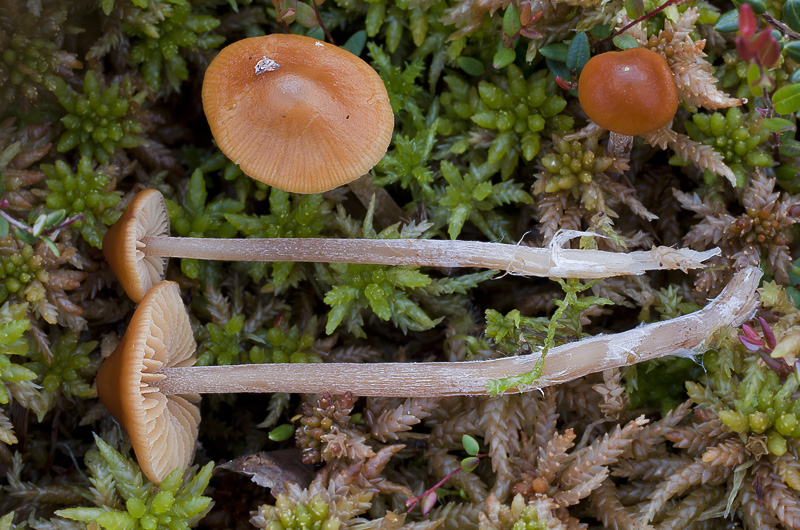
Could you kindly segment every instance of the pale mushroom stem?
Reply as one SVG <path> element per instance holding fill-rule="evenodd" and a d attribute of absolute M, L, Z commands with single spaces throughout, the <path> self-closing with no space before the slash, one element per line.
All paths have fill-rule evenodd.
<path fill-rule="evenodd" d="M 610 155 L 615 158 L 629 160 L 634 138 L 634 136 L 624 135 L 610 131 L 607 150 Z"/>
<path fill-rule="evenodd" d="M 400 239 L 389 240 L 357 239 L 287 238 L 242 239 L 190 238 L 160 236 L 145 236 L 141 241 L 141 251 L 147 256 L 192 258 L 209 260 L 323 262 L 445 267 L 480 267 L 524 275 L 587 278 L 599 278 L 619 275 L 640 274 L 647 270 L 678 268 L 686 269 L 700 266 L 703 261 L 716 254 L 717 250 L 698 252 L 688 249 L 657 248 L 652 251 L 638 251 L 626 253 L 555 248 L 540 248 L 506 244 L 452 240 L 422 240 Z"/>
<path fill-rule="evenodd" d="M 164 368 L 157 373 L 162 379 L 154 384 L 165 394 L 259 392 L 342 393 L 349 391 L 360 396 L 417 397 L 440 397 L 458 395 L 487 394 L 487 384 L 490 380 L 523 374 L 533 369 L 541 353 L 486 361 L 449 363 L 303 364 L 277 364 Z M 714 332 L 724 326 L 738 326 L 751 317 L 757 306 L 757 286 L 762 274 L 759 268 L 752 267 L 738 272 L 718 297 L 698 312 L 662 322 L 642 326 L 619 334 L 594 337 L 554 348 L 548 353 L 542 376 L 533 387 L 544 387 L 568 381 L 587 374 L 636 363 L 670 354 L 697 353 Z"/>

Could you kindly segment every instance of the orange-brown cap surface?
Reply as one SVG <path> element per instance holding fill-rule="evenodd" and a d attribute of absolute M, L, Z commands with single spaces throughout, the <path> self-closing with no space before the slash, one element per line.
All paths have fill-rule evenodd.
<path fill-rule="evenodd" d="M 149 291 L 138 306 L 126 332 L 115 351 L 104 361 L 97 375 L 96 386 L 100 399 L 128 433 L 137 459 L 144 474 L 157 485 L 171 472 L 180 466 L 184 470 L 192 463 L 200 418 L 198 403 L 200 398 L 198 394 L 165 396 L 151 384 L 163 378 L 158 372 L 162 367 L 190 366 L 194 364 L 196 347 L 188 315 L 181 300 L 178 284 L 164 280 Z"/>
<path fill-rule="evenodd" d="M 167 259 L 155 256 L 146 256 L 142 250 L 141 239 L 146 236 L 168 236 L 170 231 L 169 218 L 164 199 L 159 191 L 152 189 L 144 189 L 136 195 L 120 218 L 107 232 L 103 240 L 103 253 L 112 270 L 130 298 L 136 303 L 140 302 L 149 289 L 164 278 Z"/>
<path fill-rule="evenodd" d="M 335 188 L 362 176 L 383 157 L 390 142 L 394 121 L 388 95 L 381 78 L 367 63 L 344 49 L 301 35 L 275 34 L 241 40 L 224 48 L 206 70 L 202 91 L 203 107 L 213 135 L 223 153 L 251 177 L 286 191 L 301 193 L 315 193 Z"/>
<path fill-rule="evenodd" d="M 618 134 L 632 136 L 654 131 L 668 124 L 672 119 L 678 107 L 677 87 L 671 70 L 665 59 L 657 53 L 644 48 L 633 48 L 622 51 L 609 52 L 594 56 L 585 64 L 579 79 L 578 93 L 582 108 L 590 119 L 602 127 Z"/>

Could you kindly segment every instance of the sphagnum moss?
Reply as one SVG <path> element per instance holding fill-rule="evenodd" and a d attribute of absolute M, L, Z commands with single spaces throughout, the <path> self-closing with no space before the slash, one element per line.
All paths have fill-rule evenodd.
<path fill-rule="evenodd" d="M 256 4 L 247 0 L 191 2 L 13 0 L 0 3 L 0 88 L 2 213 L 33 230 L 39 219 L 84 217 L 80 222 L 46 228 L 51 247 L 0 223 L 5 277 L 0 327 L 0 529 L 92 524 L 105 528 L 242 528 L 250 517 L 256 527 L 295 528 L 371 525 L 391 528 L 474 527 L 506 529 L 580 525 L 633 528 L 644 513 L 657 526 L 687 528 L 719 519 L 718 506 L 728 506 L 732 523 L 763 529 L 800 527 L 797 431 L 793 376 L 776 375 L 759 353 L 746 354 L 730 330 L 721 329 L 703 370 L 688 385 L 693 400 L 664 413 L 677 394 L 657 390 L 648 395 L 648 425 L 625 397 L 626 387 L 647 384 L 649 374 L 608 372 L 533 393 L 487 398 L 353 398 L 346 423 L 298 414 L 318 402 L 315 397 L 280 394 L 264 399 L 230 395 L 204 406 L 198 463 L 249 455 L 269 464 L 248 474 L 264 483 L 297 463 L 297 452 L 271 453 L 297 440 L 273 441 L 257 425 L 267 408 L 272 424 L 316 431 L 303 440 L 326 460 L 309 485 L 301 480 L 269 495 L 263 485 L 245 489 L 232 474 L 205 467 L 151 488 L 125 453 L 126 439 L 96 404 L 90 386 L 95 369 L 125 329 L 131 310 L 97 249 L 103 233 L 135 190 L 158 187 L 169 199 L 175 235 L 220 238 L 279 236 L 350 239 L 365 236 L 366 210 L 343 189 L 305 198 L 254 185 L 211 144 L 198 96 L 204 68 L 223 44 L 285 30 L 309 35 L 328 47 L 320 19 L 338 43 L 371 63 L 385 82 L 396 118 L 393 142 L 372 180 L 404 211 L 385 218 L 411 227 L 386 232 L 468 243 L 538 244 L 561 230 L 595 230 L 642 253 L 665 239 L 649 212 L 681 212 L 670 236 L 702 251 L 719 244 L 724 256 L 698 276 L 662 273 L 613 282 L 564 284 L 569 291 L 586 288 L 572 308 L 553 315 L 553 282 L 446 267 L 401 269 L 379 265 L 235 264 L 184 259 L 166 275 L 180 283 L 197 338 L 216 362 L 304 360 L 393 361 L 477 360 L 528 352 L 541 344 L 567 345 L 577 337 L 636 327 L 636 314 L 671 317 L 707 304 L 739 265 L 756 263 L 783 285 L 794 279 L 796 198 L 785 190 L 798 190 L 798 143 L 793 139 L 798 83 L 795 0 L 780 6 L 751 1 L 758 18 L 728 4 L 668 7 L 614 39 L 614 22 L 625 7 L 620 1 L 542 4 L 531 2 L 311 2 Z M 663 55 L 674 73 L 684 105 L 666 134 L 645 140 L 674 150 L 676 167 L 665 162 L 672 154 L 635 143 L 628 169 L 599 171 L 609 141 L 590 128 L 574 93 L 564 89 L 591 56 L 614 49 L 614 44 L 645 46 Z M 403 506 L 459 466 L 464 434 L 474 437 L 488 454 L 473 473 L 456 472 L 444 486 L 443 506 L 424 516 Z M 761 313 L 784 345 L 794 340 L 795 308 L 777 284 L 764 283 L 772 310 Z M 346 292 L 354 296 L 337 327 L 336 305 L 325 304 L 326 294 Z M 424 332 L 407 323 L 409 302 L 427 315 Z M 769 16 L 790 30 L 752 39 L 766 29 Z M 738 189 L 701 171 L 727 176 L 731 165 Z M 663 194 L 642 189 L 663 179 Z M 557 172 L 569 190 L 551 186 Z M 608 296 L 617 306 L 595 304 Z M 441 379 L 423 390 L 441 389 Z"/>

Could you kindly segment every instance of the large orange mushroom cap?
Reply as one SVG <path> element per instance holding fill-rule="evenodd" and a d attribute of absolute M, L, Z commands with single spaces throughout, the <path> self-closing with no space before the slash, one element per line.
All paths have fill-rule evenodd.
<path fill-rule="evenodd" d="M 179 467 L 185 470 L 193 460 L 200 419 L 198 394 L 180 395 L 164 395 L 153 384 L 165 377 L 157 372 L 163 367 L 194 366 L 196 346 L 188 314 L 185 308 L 176 282 L 162 281 L 147 293 L 136 310 L 126 332 L 115 351 L 103 362 L 96 378 L 97 391 L 101 400 L 129 435 L 137 459 L 144 474 L 156 484 L 160 484 L 169 473 Z"/>
<path fill-rule="evenodd" d="M 651 132 L 665 126 L 673 119 L 678 107 L 677 87 L 671 70 L 665 59 L 657 53 L 644 48 L 633 48 L 622 51 L 602 53 L 593 57 L 585 64 L 579 79 L 578 94 L 582 109 L 592 121 L 606 129 L 622 135 L 633 136 Z"/>
<path fill-rule="evenodd" d="M 391 140 L 394 120 L 386 89 L 380 77 L 367 63 L 351 53 L 333 45 L 300 35 L 274 34 L 241 40 L 224 48 L 212 62 L 206 71 L 202 92 L 203 106 L 213 135 L 223 153 L 251 177 L 289 192 L 314 193 L 328 190 L 354 180 L 364 174 L 382 158 Z"/>

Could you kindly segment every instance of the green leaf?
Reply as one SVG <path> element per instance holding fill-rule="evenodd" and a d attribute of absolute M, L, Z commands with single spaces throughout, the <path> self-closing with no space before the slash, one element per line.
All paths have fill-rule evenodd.
<path fill-rule="evenodd" d="M 638 41 L 634 37 L 630 35 L 625 34 L 614 37 L 613 41 L 614 45 L 621 50 L 624 50 L 638 47 Z"/>
<path fill-rule="evenodd" d="M 787 0 L 782 9 L 783 18 L 783 22 L 787 24 L 793 31 L 800 31 L 800 0 Z"/>
<path fill-rule="evenodd" d="M 472 472 L 477 466 L 479 462 L 479 458 L 473 457 L 468 457 L 461 460 L 461 467 L 463 471 L 468 472 Z"/>
<path fill-rule="evenodd" d="M 361 54 L 366 43 L 366 38 L 367 38 L 365 30 L 361 30 L 352 34 L 345 43 L 342 47 L 357 56 Z"/>
<path fill-rule="evenodd" d="M 753 11 L 756 16 L 760 16 L 762 14 L 766 11 L 766 7 L 764 3 L 759 0 L 743 0 L 741 1 L 733 0 L 734 5 L 738 8 L 740 6 L 744 3 L 748 4 L 752 7 Z"/>
<path fill-rule="evenodd" d="M 778 89 L 773 95 L 773 102 L 776 112 L 780 114 L 792 114 L 800 110 L 800 84 L 791 84 Z"/>
<path fill-rule="evenodd" d="M 579 75 L 590 56 L 590 51 L 588 37 L 585 32 L 579 32 L 573 39 L 570 45 L 566 62 L 567 68 L 571 71 L 575 68 Z"/>
<path fill-rule="evenodd" d="M 627 14 L 630 19 L 636 19 L 642 16 L 645 12 L 645 8 L 643 0 L 624 0 L 624 6 Z"/>
<path fill-rule="evenodd" d="M 761 71 L 757 64 L 752 62 L 747 69 L 746 76 L 748 86 L 755 96 L 760 97 L 763 95 L 763 88 L 761 85 L 760 81 L 762 77 Z"/>
<path fill-rule="evenodd" d="M 560 42 L 556 43 L 550 44 L 539 49 L 539 53 L 545 57 L 564 63 L 566 63 L 569 51 L 569 47 L 565 43 Z"/>
<path fill-rule="evenodd" d="M 493 59 L 493 68 L 498 69 L 503 68 L 513 63 L 516 57 L 516 54 L 514 50 L 509 48 L 502 48 L 496 52 Z"/>
<path fill-rule="evenodd" d="M 465 72 L 470 75 L 476 77 L 482 75 L 484 71 L 484 67 L 482 63 L 478 60 L 472 57 L 459 57 L 457 62 L 459 67 Z"/>
<path fill-rule="evenodd" d="M 82 508 L 69 508 L 56 511 L 55 514 L 60 517 L 77 521 L 88 522 L 94 521 L 97 517 L 105 512 L 105 509 L 97 508 L 80 507 Z"/>
<path fill-rule="evenodd" d="M 60 250 L 50 238 L 46 236 L 42 236 L 40 240 L 44 241 L 55 257 L 59 257 L 60 255 Z M 4 237 L 1 234 L 0 237 Z"/>
<path fill-rule="evenodd" d="M 613 32 L 614 28 L 614 24 L 597 24 L 590 30 L 592 35 L 597 39 L 604 39 L 609 37 Z"/>
<path fill-rule="evenodd" d="M 545 61 L 548 69 L 554 74 L 552 75 L 558 76 L 565 80 L 571 80 L 572 76 L 571 71 L 567 68 L 565 63 L 558 61 L 556 61 L 546 57 Z"/>
<path fill-rule="evenodd" d="M 779 149 L 781 155 L 788 157 L 800 157 L 800 142 L 791 138 L 783 138 Z"/>
<path fill-rule="evenodd" d="M 474 456 L 478 454 L 480 450 L 480 446 L 476 439 L 471 436 L 464 434 L 466 435 L 462 435 L 462 444 L 465 450 L 469 455 Z"/>
<path fill-rule="evenodd" d="M 284 441 L 288 439 L 294 434 L 295 430 L 293 426 L 289 424 L 283 424 L 269 431 L 268 436 L 270 440 L 279 442 Z"/>
<path fill-rule="evenodd" d="M 4 238 L 8 235 L 10 226 L 8 221 L 4 218 L 0 217 L 0 239 Z"/>
<path fill-rule="evenodd" d="M 718 31 L 721 33 L 730 33 L 738 31 L 739 27 L 738 10 L 731 10 L 721 15 L 714 27 Z"/>
<path fill-rule="evenodd" d="M 788 56 L 796 62 L 800 63 L 800 41 L 791 41 L 784 46 L 784 50 Z"/>
<path fill-rule="evenodd" d="M 787 119 L 775 117 L 762 120 L 762 125 L 764 129 L 777 133 L 789 130 L 796 130 L 796 125 Z"/>
<path fill-rule="evenodd" d="M 507 35 L 511 37 L 515 36 L 522 27 L 521 24 L 519 11 L 514 3 L 510 3 L 504 12 L 503 21 L 503 32 Z"/>

